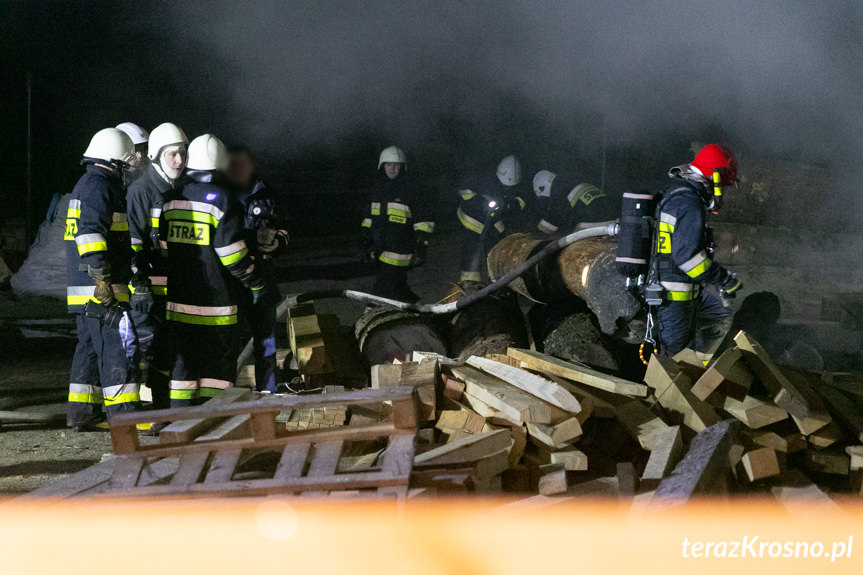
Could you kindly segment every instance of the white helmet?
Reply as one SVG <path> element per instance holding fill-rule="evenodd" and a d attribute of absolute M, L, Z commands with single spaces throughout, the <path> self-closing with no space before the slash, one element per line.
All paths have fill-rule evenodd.
<path fill-rule="evenodd" d="M 535 194 L 539 197 L 550 197 L 552 184 L 557 175 L 547 170 L 543 170 L 538 172 L 533 179 L 533 187 Z"/>
<path fill-rule="evenodd" d="M 515 156 L 506 156 L 499 164 L 497 168 L 497 177 L 503 185 L 508 187 L 513 186 L 519 183 L 521 176 L 521 164 Z"/>
<path fill-rule="evenodd" d="M 127 134 L 131 139 L 134 145 L 145 143 L 149 140 L 149 133 L 143 128 L 131 122 L 123 122 L 115 127 Z"/>
<path fill-rule="evenodd" d="M 172 123 L 163 123 L 156 127 L 150 135 L 148 147 L 148 156 L 151 161 L 157 161 L 160 150 L 165 146 L 177 144 L 188 144 L 189 141 L 182 129 Z"/>
<path fill-rule="evenodd" d="M 406 170 L 406 156 L 402 149 L 395 146 L 390 146 L 382 151 L 379 157 L 378 169 L 380 169 L 381 165 L 385 163 L 399 163 L 404 164 Z"/>
<path fill-rule="evenodd" d="M 113 163 L 119 167 L 126 167 L 130 162 L 136 158 L 133 142 L 127 134 L 116 128 L 105 128 L 94 135 L 91 140 L 88 147 L 84 153 L 84 157 L 90 159 L 107 161 Z"/>
<path fill-rule="evenodd" d="M 214 170 L 223 171 L 227 169 L 229 161 L 228 154 L 225 146 L 221 140 L 210 134 L 204 134 L 196 138 L 189 144 L 188 151 L 188 155 L 187 168 L 191 170 L 210 171 Z"/>

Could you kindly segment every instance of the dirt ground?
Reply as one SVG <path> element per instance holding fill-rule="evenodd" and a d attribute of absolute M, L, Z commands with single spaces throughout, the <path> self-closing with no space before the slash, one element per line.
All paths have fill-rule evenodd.
<path fill-rule="evenodd" d="M 0 293 L 0 409 L 14 400 L 49 395 L 52 403 L 23 409 L 63 413 L 68 380 L 68 370 L 75 344 L 73 320 L 66 314 L 63 302 L 40 297 L 34 298 L 16 296 L 8 291 Z M 13 495 L 29 491 L 67 474 L 76 472 L 111 455 L 109 433 L 73 433 L 61 421 L 53 425 L 0 425 L 0 494 Z M 369 291 L 373 284 L 373 269 L 359 261 L 360 245 L 355 237 L 333 237 L 297 241 L 278 267 L 278 277 L 283 294 L 322 289 L 351 289 Z M 435 302 L 444 297 L 458 278 L 459 265 L 457 233 L 451 228 L 439 231 L 430 247 L 427 266 L 410 271 L 410 286 L 425 302 Z M 775 268 L 775 263 L 765 261 L 774 256 L 774 250 L 767 250 L 767 242 L 754 242 L 765 254 L 753 253 L 740 266 L 747 290 L 772 289 L 784 299 L 793 298 L 797 276 Z M 860 334 L 841 333 L 836 326 L 819 321 L 814 296 L 807 294 L 812 300 L 810 307 L 788 306 L 798 315 L 784 320 L 805 326 L 811 341 L 827 351 L 833 346 L 843 347 L 843 353 L 859 356 Z M 351 325 L 363 312 L 364 304 L 342 299 L 316 301 L 318 312 L 338 314 L 343 325 Z"/>

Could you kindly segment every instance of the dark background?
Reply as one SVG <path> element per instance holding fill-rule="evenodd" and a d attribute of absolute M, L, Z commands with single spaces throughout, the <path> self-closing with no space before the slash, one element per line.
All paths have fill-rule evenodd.
<path fill-rule="evenodd" d="M 374 175 L 380 149 L 395 143 L 407 150 L 409 171 L 435 200 L 439 220 L 451 216 L 457 183 L 468 173 L 493 169 L 500 158 L 513 152 L 523 159 L 525 191 L 537 169 L 574 173 L 611 191 L 662 185 L 668 167 L 691 160 L 690 142 L 722 138 L 739 152 L 745 177 L 746 159 L 774 159 L 826 168 L 836 179 L 827 189 L 812 190 L 811 207 L 848 226 L 859 218 L 863 83 L 863 5 L 857 2 L 725 1 L 566 2 L 336 1 L 304 2 L 63 2 L 6 0 L 0 3 L 0 43 L 3 65 L 0 124 L 0 221 L 20 217 L 26 188 L 26 73 L 32 76 L 34 222 L 40 221 L 52 194 L 69 192 L 81 171 L 78 161 L 93 132 L 129 120 L 150 129 L 167 120 L 180 125 L 191 138 L 208 131 L 230 142 L 246 142 L 260 153 L 263 174 L 283 191 L 295 236 L 334 234 L 355 230 L 359 217 L 359 204 Z"/>

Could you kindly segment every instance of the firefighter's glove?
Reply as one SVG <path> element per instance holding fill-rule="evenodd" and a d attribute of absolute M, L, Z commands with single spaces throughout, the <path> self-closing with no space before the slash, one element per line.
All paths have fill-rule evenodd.
<path fill-rule="evenodd" d="M 107 307 L 109 307 L 114 304 L 116 300 L 111 283 L 111 271 L 108 264 L 101 268 L 97 268 L 87 265 L 87 272 L 96 287 L 94 291 L 94 298 Z"/>
<path fill-rule="evenodd" d="M 149 286 L 142 286 L 136 287 L 134 292 L 130 297 L 130 305 L 132 309 L 143 314 L 149 314 L 153 305 L 153 295 Z"/>
<path fill-rule="evenodd" d="M 735 299 L 737 294 L 743 287 L 743 283 L 737 278 L 736 274 L 731 273 L 728 277 L 719 287 L 719 294 L 725 304 L 728 305 Z"/>

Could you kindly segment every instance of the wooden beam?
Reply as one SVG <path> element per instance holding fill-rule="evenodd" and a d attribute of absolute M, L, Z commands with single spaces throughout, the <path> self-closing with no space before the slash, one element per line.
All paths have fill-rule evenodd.
<path fill-rule="evenodd" d="M 581 412 L 581 407 L 578 401 L 571 393 L 558 384 L 530 373 L 524 370 L 481 357 L 472 356 L 467 360 L 468 364 L 500 379 L 511 385 L 520 389 L 564 411 L 575 414 Z"/>
<path fill-rule="evenodd" d="M 602 373 L 587 367 L 529 350 L 509 348 L 507 354 L 521 362 L 522 367 L 538 371 L 542 371 L 584 384 L 588 386 L 616 394 L 629 395 L 635 397 L 646 397 L 648 391 L 646 386 Z"/>
<path fill-rule="evenodd" d="M 670 475 L 661 481 L 651 501 L 651 506 L 662 505 L 677 505 L 686 503 L 692 496 L 697 494 L 722 492 L 730 472 L 729 459 L 729 450 L 740 423 L 732 420 L 726 420 L 712 426 L 697 434 L 693 440 L 687 453 Z"/>
<path fill-rule="evenodd" d="M 526 426 L 530 438 L 535 440 L 544 445 L 553 448 L 560 448 L 564 446 L 582 435 L 582 428 L 576 417 L 572 417 L 560 422 L 553 424 L 527 423 Z"/>
<path fill-rule="evenodd" d="M 500 412 L 508 419 L 518 424 L 529 422 L 550 424 L 553 420 L 552 406 L 534 396 L 495 378 L 470 367 L 457 367 L 452 369 L 453 374 L 465 382 L 465 392 L 471 396 Z"/>
<path fill-rule="evenodd" d="M 684 372 L 672 360 L 656 355 L 652 355 L 644 378 L 649 387 L 653 388 L 658 401 L 665 408 L 682 416 L 683 424 L 698 433 L 722 420 L 711 406 L 698 398 L 691 392 L 691 382 Z"/>
<path fill-rule="evenodd" d="M 819 396 L 813 389 L 809 381 L 810 373 L 791 368 L 785 368 L 781 370 L 795 388 L 799 398 L 807 404 L 807 416 L 799 417 L 792 414 L 792 418 L 804 435 L 811 435 L 832 422 L 832 417 Z M 811 374 L 819 386 L 821 384 L 820 379 L 817 375 Z"/>
<path fill-rule="evenodd" d="M 768 447 L 763 447 L 758 449 L 747 452 L 742 456 L 740 463 L 749 482 L 753 482 L 768 477 L 779 475 L 782 471 L 785 462 L 781 462 L 777 451 Z"/>
<path fill-rule="evenodd" d="M 725 398 L 723 409 L 751 429 L 758 429 L 774 423 L 782 421 L 788 418 L 788 413 L 783 409 L 770 402 L 761 400 L 751 396 L 747 396 L 742 402 L 729 397 Z"/>
<path fill-rule="evenodd" d="M 414 459 L 414 466 L 462 463 L 471 463 L 491 453 L 510 447 L 512 441 L 509 430 L 497 430 L 490 432 L 473 435 L 452 443 L 444 445 L 416 455 Z"/>
<path fill-rule="evenodd" d="M 177 421 L 168 425 L 159 432 L 159 444 L 166 445 L 189 442 L 220 424 L 224 420 L 217 417 Z M 251 399 L 251 390 L 246 388 L 239 388 L 229 387 L 202 405 L 203 408 L 211 409 L 241 401 L 245 401 Z"/>
<path fill-rule="evenodd" d="M 654 490 L 662 480 L 670 474 L 679 461 L 683 453 L 683 440 L 680 426 L 673 426 L 661 430 L 655 435 L 650 455 L 640 481 L 642 486 L 645 490 Z"/>
<path fill-rule="evenodd" d="M 863 410 L 857 401 L 832 385 L 825 384 L 812 387 L 821 397 L 839 424 L 855 441 L 863 442 Z"/>
<path fill-rule="evenodd" d="M 538 483 L 538 490 L 540 495 L 549 496 L 557 495 L 566 493 L 568 486 L 566 471 L 564 465 L 559 463 L 540 466 L 540 475 Z"/>
<path fill-rule="evenodd" d="M 652 450 L 657 433 L 670 427 L 664 421 L 649 410 L 641 400 L 634 399 L 616 408 L 615 413 L 617 419 L 629 432 L 631 436 L 637 440 L 643 449 Z"/>
<path fill-rule="evenodd" d="M 450 434 L 456 431 L 464 431 L 471 434 L 480 433 L 486 422 L 484 417 L 465 407 L 461 410 L 447 410 L 441 411 L 437 421 L 435 427 L 444 433 Z"/>
<path fill-rule="evenodd" d="M 737 348 L 730 348 L 723 353 L 696 381 L 692 388 L 693 395 L 704 402 L 712 393 L 717 392 L 740 401 L 744 400 L 754 377 L 751 371 L 747 368 L 743 359 L 743 353 Z"/>

